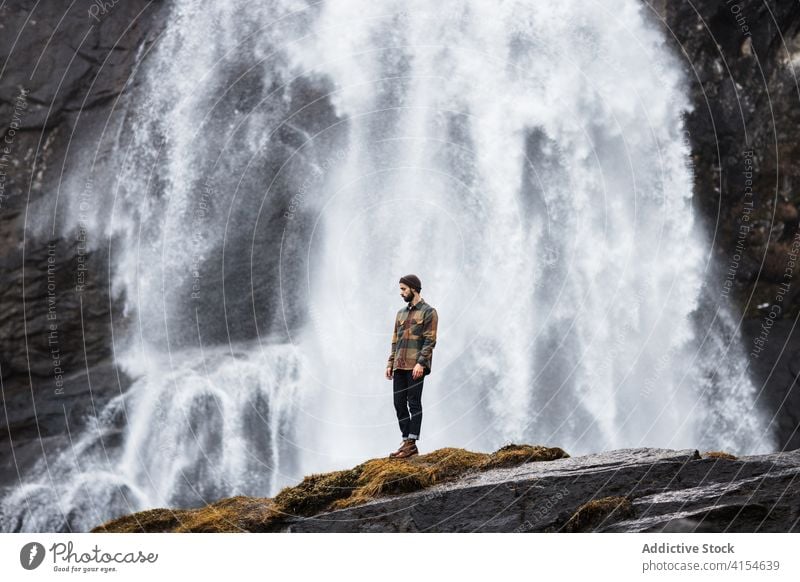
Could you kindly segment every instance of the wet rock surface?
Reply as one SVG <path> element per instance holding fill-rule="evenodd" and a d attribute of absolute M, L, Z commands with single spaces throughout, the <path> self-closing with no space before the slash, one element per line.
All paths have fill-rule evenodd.
<path fill-rule="evenodd" d="M 626 517 L 626 512 L 614 512 L 583 531 L 618 532 L 800 532 L 800 451 L 741 457 L 735 460 L 706 456 L 693 449 L 677 450 L 650 448 L 631 448 L 487 471 L 416 492 L 373 501 L 360 506 L 289 521 L 279 530 L 286 532 L 557 532 L 582 530 L 564 528 L 568 521 L 582 505 L 611 497 L 624 497 L 629 500 L 633 517 Z"/>

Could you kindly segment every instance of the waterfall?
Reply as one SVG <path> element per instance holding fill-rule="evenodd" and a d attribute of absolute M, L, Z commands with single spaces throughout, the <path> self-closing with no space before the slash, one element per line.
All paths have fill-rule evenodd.
<path fill-rule="evenodd" d="M 232 494 L 267 496 L 313 472 L 347 467 L 394 450 L 400 436 L 384 371 L 402 275 L 413 271 L 423 280 L 422 296 L 439 312 L 439 340 L 423 394 L 422 450 L 453 446 L 489 452 L 510 441 L 562 447 L 572 455 L 623 447 L 723 449 L 741 454 L 775 449 L 755 400 L 730 306 L 714 296 L 707 272 L 709 240 L 692 214 L 692 169 L 681 115 L 691 108 L 679 64 L 645 6 L 636 0 L 616 0 L 595 4 L 568 0 L 543 7 L 527 2 L 391 1 L 306 2 L 281 0 L 246 7 L 177 0 L 163 35 L 142 53 L 122 122 L 113 134 L 113 161 L 105 166 L 92 150 L 64 183 L 58 217 L 62 234 L 86 224 L 91 244 L 113 260 L 112 292 L 126 301 L 123 321 L 114 321 L 117 364 L 135 379 L 128 390 L 112 399 L 61 454 L 38 467 L 1 502 L 3 531 L 86 530 L 112 517 L 151 507 L 194 507 Z M 89 177 L 104 196 L 87 215 L 78 194 Z"/>

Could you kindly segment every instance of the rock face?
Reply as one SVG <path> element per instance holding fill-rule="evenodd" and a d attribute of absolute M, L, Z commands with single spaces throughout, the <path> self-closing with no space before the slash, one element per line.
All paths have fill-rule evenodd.
<path fill-rule="evenodd" d="M 198 526 L 180 528 L 181 520 L 200 522 L 189 516 L 178 518 L 166 510 L 149 510 L 121 518 L 92 531 L 229 531 L 234 522 L 238 531 L 307 532 L 578 532 L 800 532 L 800 450 L 774 454 L 736 458 L 723 453 L 633 447 L 598 454 L 524 463 L 516 466 L 472 471 L 454 480 L 407 493 L 384 496 L 350 507 L 306 517 L 288 517 L 266 527 L 263 518 L 271 501 L 266 498 L 232 498 L 215 503 L 218 519 Z M 208 515 L 212 506 L 192 511 Z"/>
<path fill-rule="evenodd" d="M 798 230 L 798 206 L 800 202 L 800 102 L 797 83 L 800 61 L 800 4 L 795 2 L 769 3 L 758 0 L 679 2 L 660 0 L 649 3 L 666 25 L 666 38 L 683 62 L 694 109 L 685 120 L 691 146 L 695 179 L 694 205 L 713 242 L 712 269 L 706 281 L 711 302 L 729 299 L 744 317 L 741 322 L 742 340 L 750 362 L 751 377 L 762 392 L 763 406 L 775 415 L 775 432 L 780 449 L 800 448 L 800 391 L 796 388 L 800 358 L 800 334 L 792 333 L 800 313 L 800 263 L 795 255 L 800 249 Z"/>
<path fill-rule="evenodd" d="M 84 419 L 114 395 L 126 390 L 131 380 L 113 364 L 112 323 L 117 334 L 124 331 L 126 323 L 121 314 L 121 298 L 110 298 L 107 253 L 87 251 L 80 231 L 70 236 L 33 237 L 32 221 L 48 220 L 57 233 L 55 215 L 38 211 L 40 202 L 55 199 L 66 170 L 81 163 L 86 151 L 97 152 L 98 171 L 111 172 L 105 159 L 113 144 L 113 130 L 124 117 L 124 94 L 142 47 L 149 45 L 160 30 L 157 14 L 163 4 L 149 0 L 133 0 L 117 3 L 109 10 L 83 3 L 67 5 L 20 0 L 0 6 L 0 59 L 4 64 L 0 86 L 0 136 L 8 151 L 1 151 L 0 230 L 0 361 L 5 411 L 0 422 L 0 493 L 39 458 L 67 445 L 67 432 L 79 430 Z M 108 192 L 87 190 L 92 205 Z"/>

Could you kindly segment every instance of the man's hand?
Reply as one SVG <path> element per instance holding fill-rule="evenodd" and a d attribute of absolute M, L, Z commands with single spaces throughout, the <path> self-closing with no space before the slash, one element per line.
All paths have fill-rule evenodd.
<path fill-rule="evenodd" d="M 414 367 L 412 371 L 412 379 L 416 380 L 422 376 L 423 376 L 424 372 L 424 368 L 421 364 L 417 363 Z"/>
<path fill-rule="evenodd" d="M 385 375 L 386 379 L 391 380 L 393 377 L 393 372 L 392 367 L 388 367 L 388 365 L 385 372 Z"/>

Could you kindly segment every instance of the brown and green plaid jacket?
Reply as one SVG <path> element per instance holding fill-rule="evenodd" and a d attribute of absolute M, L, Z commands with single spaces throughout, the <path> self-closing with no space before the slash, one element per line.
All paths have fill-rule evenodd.
<path fill-rule="evenodd" d="M 391 351 L 387 364 L 392 370 L 399 369 L 412 369 L 418 363 L 424 367 L 424 376 L 431 372 L 432 352 L 436 344 L 438 321 L 438 315 L 435 309 L 421 298 L 415 305 L 409 304 L 399 310 L 396 316 L 392 338 Z"/>

